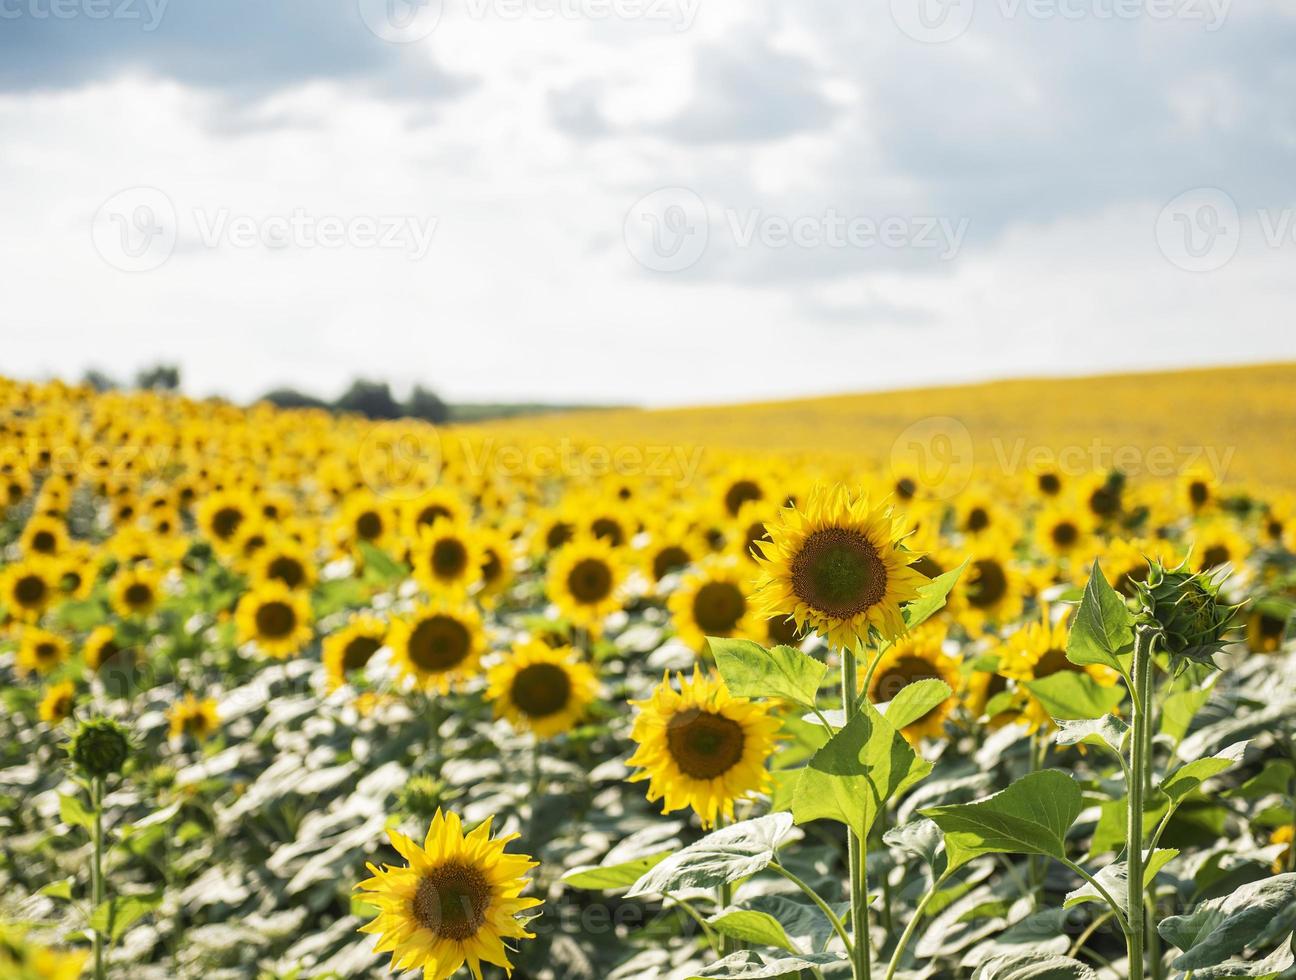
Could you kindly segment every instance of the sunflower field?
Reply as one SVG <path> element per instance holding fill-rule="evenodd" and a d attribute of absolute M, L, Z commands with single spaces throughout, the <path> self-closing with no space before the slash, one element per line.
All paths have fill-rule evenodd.
<path fill-rule="evenodd" d="M 1296 498 L 1283 487 L 1228 479 L 1205 457 L 1156 475 L 1109 461 L 1081 470 L 1047 454 L 986 455 L 957 479 L 869 444 L 861 454 L 679 443 L 635 434 L 632 412 L 598 435 L 599 417 L 455 429 L 50 383 L 0 383 L 0 978 L 309 978 L 466 975 L 578 980 L 805 977 L 821 980 L 1196 980 L 1296 977 L 1296 658 L 1287 632 L 1296 607 Z M 922 425 L 937 456 L 951 433 Z M 923 423 L 915 406 L 887 430 Z"/>

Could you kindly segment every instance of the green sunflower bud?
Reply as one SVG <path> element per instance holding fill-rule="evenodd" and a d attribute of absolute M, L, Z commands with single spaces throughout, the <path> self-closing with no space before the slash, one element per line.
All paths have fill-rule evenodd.
<path fill-rule="evenodd" d="M 1174 569 L 1167 569 L 1158 562 L 1151 560 L 1149 573 L 1145 582 L 1134 584 L 1141 605 L 1143 622 L 1156 630 L 1162 647 L 1174 658 L 1181 658 L 1213 666 L 1213 655 L 1223 648 L 1236 608 L 1220 601 L 1218 584 L 1212 582 L 1206 574 L 1189 572 L 1182 565 Z"/>
<path fill-rule="evenodd" d="M 441 780 L 428 776 L 415 776 L 410 779 L 401 790 L 399 796 L 399 808 L 412 815 L 427 818 L 433 816 L 440 807 L 444 806 L 450 795 L 448 785 Z"/>
<path fill-rule="evenodd" d="M 101 778 L 121 771 L 130 753 L 130 739 L 127 729 L 111 719 L 99 717 L 82 722 L 68 746 L 68 751 L 73 763 L 91 778 Z"/>

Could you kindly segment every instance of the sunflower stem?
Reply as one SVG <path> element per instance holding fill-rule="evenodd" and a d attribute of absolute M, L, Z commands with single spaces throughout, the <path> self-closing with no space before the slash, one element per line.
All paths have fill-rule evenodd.
<path fill-rule="evenodd" d="M 871 942 L 870 938 L 867 887 L 867 841 L 848 828 L 847 837 L 847 856 L 849 873 L 852 927 L 854 938 L 852 954 L 852 969 L 854 980 L 871 980 Z M 844 648 L 842 652 L 842 673 L 841 686 L 844 712 L 847 725 L 858 712 L 858 664 L 854 651 Z"/>
<path fill-rule="evenodd" d="M 1132 669 L 1133 725 L 1131 735 L 1131 780 L 1129 784 L 1128 803 L 1127 860 L 1128 869 L 1127 898 L 1129 980 L 1143 980 L 1145 973 L 1145 943 L 1147 920 L 1144 908 L 1144 855 L 1143 851 L 1144 825 L 1144 795 L 1149 769 L 1149 728 L 1152 710 L 1152 652 L 1153 632 L 1142 628 L 1137 634 Z"/>
<path fill-rule="evenodd" d="M 731 905 L 733 900 L 733 883 L 726 881 L 720 884 L 717 889 L 718 912 L 721 913 Z M 738 948 L 733 938 L 727 934 L 722 933 L 720 937 L 721 945 L 721 956 L 727 956 Z M 717 830 L 725 827 L 729 822 L 723 813 L 717 814 L 716 825 Z"/>
<path fill-rule="evenodd" d="M 899 939 L 890 959 L 884 980 L 892 980 L 898 968 L 904 953 L 916 929 L 923 917 L 929 904 L 933 900 L 950 876 L 952 872 L 947 871 L 933 881 L 932 886 L 921 899 Z"/>
<path fill-rule="evenodd" d="M 97 910 L 104 901 L 103 848 L 103 821 L 102 817 L 103 787 L 102 777 L 92 777 L 90 786 L 93 815 L 92 842 L 93 847 L 92 878 L 91 886 L 92 894 L 92 910 Z M 95 980 L 104 980 L 106 973 L 104 937 L 100 930 L 94 929 L 92 939 Z"/>

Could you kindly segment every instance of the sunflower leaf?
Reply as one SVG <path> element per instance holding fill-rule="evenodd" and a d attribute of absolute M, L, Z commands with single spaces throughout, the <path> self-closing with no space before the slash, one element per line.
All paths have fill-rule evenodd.
<path fill-rule="evenodd" d="M 895 728 L 899 730 L 920 719 L 952 696 L 953 692 L 948 684 L 938 678 L 927 678 L 905 685 L 891 701 L 881 707 L 886 709 L 882 713 L 888 722 Z"/>
<path fill-rule="evenodd" d="M 727 908 L 706 920 L 721 934 L 745 942 L 782 949 L 793 954 L 798 952 L 787 935 L 779 920 L 767 912 L 740 908 Z"/>
<path fill-rule="evenodd" d="M 811 954 L 798 954 L 794 956 L 773 957 L 750 950 L 744 950 L 732 954 L 712 964 L 693 976 L 689 980 L 764 980 L 796 973 L 801 970 L 820 968 L 844 961 L 843 955 L 833 953 Z"/>
<path fill-rule="evenodd" d="M 1105 714 L 1097 719 L 1055 719 L 1059 729 L 1055 737 L 1057 744 L 1066 746 L 1080 744 L 1108 748 L 1119 755 L 1123 752 L 1124 742 L 1130 728 L 1123 720 L 1111 714 Z"/>
<path fill-rule="evenodd" d="M 811 708 L 815 706 L 819 688 L 827 672 L 827 665 L 791 646 L 780 645 L 768 650 L 749 640 L 727 639 L 709 637 L 707 641 L 715 658 L 717 666 L 731 693 L 743 697 L 777 697 Z"/>
<path fill-rule="evenodd" d="M 1201 902 L 1188 914 L 1165 918 L 1157 927 L 1162 937 L 1184 951 L 1171 965 L 1177 970 L 1195 971 L 1218 966 L 1247 948 L 1263 949 L 1285 939 L 1296 924 L 1296 874 L 1287 873 L 1245 884 L 1228 895 Z"/>
<path fill-rule="evenodd" d="M 1134 627 L 1135 621 L 1124 600 L 1110 585 L 1095 560 L 1069 637 L 1066 654 L 1071 662 L 1080 666 L 1101 665 L 1126 673 L 1135 642 Z"/>
<path fill-rule="evenodd" d="M 93 814 L 86 809 L 78 797 L 60 793 L 59 800 L 60 819 L 70 826 L 74 826 L 89 830 L 93 827 Z"/>
<path fill-rule="evenodd" d="M 906 631 L 911 630 L 923 623 L 945 606 L 949 594 L 957 583 L 968 563 L 969 559 L 965 559 L 958 567 L 942 574 L 918 588 L 919 598 L 907 604 L 903 610 Z"/>
<path fill-rule="evenodd" d="M 1128 884 L 1128 866 L 1126 862 L 1118 862 L 1108 865 L 1095 874 L 1094 878 L 1104 887 L 1120 907 L 1121 913 L 1127 913 Z M 1148 855 L 1143 874 L 1144 886 L 1149 887 L 1158 873 L 1163 868 L 1180 853 L 1177 849 L 1158 849 Z M 1104 902 L 1105 900 L 1092 883 L 1087 882 L 1079 888 L 1068 893 L 1062 905 L 1065 909 L 1087 902 Z"/>
<path fill-rule="evenodd" d="M 768 815 L 736 823 L 711 833 L 697 842 L 668 856 L 636 881 L 626 894 L 630 897 L 652 894 L 664 895 L 682 888 L 707 888 L 748 877 L 767 867 L 774 857 L 777 849 L 787 838 L 794 822 L 790 814 L 774 813 Z"/>
<path fill-rule="evenodd" d="M 899 794 L 930 773 L 932 765 L 918 756 L 896 729 L 871 705 L 865 704 L 858 713 L 815 754 L 801 773 L 793 800 L 792 811 L 798 824 L 822 818 L 837 820 L 850 826 L 861 838 L 866 836 L 887 800 Z"/>
<path fill-rule="evenodd" d="M 958 868 L 976 856 L 994 853 L 1040 854 L 1061 859 L 1065 857 L 1065 836 L 1082 809 L 1082 795 L 1078 784 L 1068 775 L 1058 770 L 1045 770 L 1030 774 L 1012 783 L 1008 788 L 980 801 L 927 808 L 919 812 L 934 821 L 943 830 L 950 869 Z"/>
<path fill-rule="evenodd" d="M 1198 788 L 1204 781 L 1222 773 L 1235 766 L 1242 758 L 1250 741 L 1243 741 L 1227 747 L 1220 755 L 1194 760 L 1183 765 L 1167 776 L 1160 786 L 1159 790 L 1176 803 Z"/>
<path fill-rule="evenodd" d="M 1024 683 L 1026 687 L 1055 720 L 1084 720 L 1099 719 L 1108 714 L 1124 700 L 1125 693 L 1123 687 L 1116 685 L 1105 687 L 1088 674 L 1067 670 L 1061 670 L 1053 674 Z"/>
<path fill-rule="evenodd" d="M 609 866 L 600 865 L 575 868 L 565 873 L 562 877 L 563 882 L 575 888 L 586 890 L 608 890 L 626 888 L 632 885 L 672 853 L 670 850 Z"/>
<path fill-rule="evenodd" d="M 997 955 L 980 965 L 973 974 L 973 980 L 1096 980 L 1097 974 L 1087 965 L 1074 959 L 1053 953 L 1027 952 Z"/>

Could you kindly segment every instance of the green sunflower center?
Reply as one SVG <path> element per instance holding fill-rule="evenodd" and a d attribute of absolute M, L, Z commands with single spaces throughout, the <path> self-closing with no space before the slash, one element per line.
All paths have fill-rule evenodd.
<path fill-rule="evenodd" d="M 468 552 L 462 541 L 455 538 L 441 538 L 434 544 L 431 556 L 431 565 L 434 573 L 438 578 L 447 579 L 457 578 L 466 570 L 468 559 Z"/>
<path fill-rule="evenodd" d="M 667 545 L 657 552 L 653 560 L 653 572 L 655 580 L 660 580 L 668 574 L 687 566 L 691 559 L 687 551 L 678 545 Z"/>
<path fill-rule="evenodd" d="M 343 651 L 342 662 L 343 673 L 363 669 L 381 646 L 380 640 L 370 636 L 355 636 L 347 643 Z"/>
<path fill-rule="evenodd" d="M 717 581 L 704 584 L 695 595 L 692 606 L 694 620 L 702 631 L 708 635 L 727 636 L 733 631 L 746 610 L 746 600 L 741 590 L 730 582 Z"/>
<path fill-rule="evenodd" d="M 510 700 L 520 711 L 531 717 L 545 717 L 559 712 L 567 706 L 571 692 L 571 682 L 567 672 L 560 665 L 549 663 L 534 663 L 523 668 L 515 675 L 510 688 Z"/>
<path fill-rule="evenodd" d="M 725 495 L 725 505 L 728 512 L 731 516 L 736 516 L 743 505 L 750 501 L 757 501 L 763 499 L 763 494 L 760 488 L 753 480 L 738 480 L 731 485 Z"/>
<path fill-rule="evenodd" d="M 847 619 L 867 610 L 882 600 L 887 590 L 887 569 L 873 544 L 859 531 L 835 527 L 816 531 L 807 538 L 791 565 L 792 592 L 803 602 L 820 613 L 839 619 Z"/>
<path fill-rule="evenodd" d="M 972 565 L 973 574 L 968 589 L 968 600 L 971 605 L 979 609 L 991 608 L 1004 598 L 1008 589 L 1008 582 L 1005 570 L 997 560 L 988 558 L 975 561 Z"/>
<path fill-rule="evenodd" d="M 444 939 L 463 941 L 472 938 L 484 923 L 491 903 L 492 889 L 483 871 L 475 865 L 457 861 L 444 864 L 425 873 L 420 880 L 412 904 L 412 915 L 419 924 Z"/>
<path fill-rule="evenodd" d="M 427 672 L 439 672 L 453 668 L 469 654 L 471 643 L 471 636 L 466 626 L 455 618 L 437 614 L 421 620 L 411 632 L 408 643 L 408 654 L 412 662 L 420 669 Z"/>
<path fill-rule="evenodd" d="M 606 562 L 598 558 L 585 558 L 576 563 L 568 575 L 567 582 L 570 592 L 580 603 L 594 605 L 606 599 L 610 594 L 612 586 L 612 573 Z"/>
<path fill-rule="evenodd" d="M 306 575 L 305 570 L 299 560 L 289 555 L 278 555 L 268 564 L 266 573 L 268 578 L 280 581 L 290 588 L 296 588 L 304 582 Z"/>
<path fill-rule="evenodd" d="M 676 714 L 669 720 L 666 735 L 668 749 L 674 762 L 685 775 L 702 780 L 717 778 L 727 772 L 741 760 L 745 743 L 745 734 L 740 723 L 724 716 L 691 707 Z"/>
<path fill-rule="evenodd" d="M 48 586 L 44 579 L 38 575 L 24 575 L 16 581 L 13 591 L 14 596 L 18 603 L 26 607 L 36 606 L 43 602 L 48 592 Z"/>
<path fill-rule="evenodd" d="M 258 635 L 271 640 L 279 639 L 289 636 L 297 626 L 297 616 L 291 605 L 278 599 L 260 604 L 256 611 L 255 620 Z"/>

